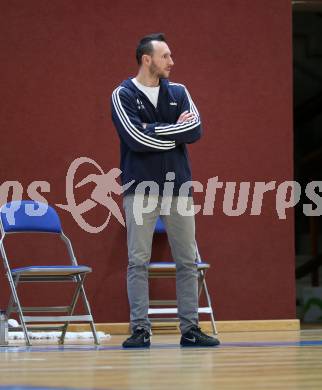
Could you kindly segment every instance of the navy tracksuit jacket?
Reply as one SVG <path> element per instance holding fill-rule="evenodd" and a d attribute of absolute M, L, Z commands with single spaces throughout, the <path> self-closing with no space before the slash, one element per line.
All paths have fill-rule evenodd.
<path fill-rule="evenodd" d="M 137 184 L 143 181 L 155 181 L 159 186 L 159 194 L 162 195 L 167 172 L 175 172 L 173 195 L 178 195 L 180 186 L 185 182 L 192 180 L 188 152 L 186 144 L 196 142 L 201 136 L 202 131 L 199 113 L 184 85 L 170 82 L 166 79 L 160 79 L 160 87 L 157 107 L 155 108 L 146 95 L 136 87 L 132 81 L 129 79 L 122 82 L 120 86 L 113 91 L 112 98 L 112 118 L 118 132 L 121 142 L 121 177 L 123 185 L 134 179 L 135 183 L 125 191 L 125 194 L 134 192 Z M 180 114 L 186 110 L 195 114 L 195 118 L 191 121 L 177 124 Z M 144 123 L 148 124 L 146 128 L 142 127 Z"/>

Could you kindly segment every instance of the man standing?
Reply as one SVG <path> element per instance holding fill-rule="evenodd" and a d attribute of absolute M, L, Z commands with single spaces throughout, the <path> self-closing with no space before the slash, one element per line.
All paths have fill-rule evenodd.
<path fill-rule="evenodd" d="M 128 268 L 127 283 L 132 334 L 123 344 L 124 348 L 150 347 L 150 323 L 148 319 L 149 296 L 148 283 L 148 264 L 150 260 L 153 234 L 157 219 L 160 214 L 165 225 L 173 257 L 176 263 L 176 286 L 181 335 L 180 345 L 185 346 L 215 346 L 219 344 L 218 340 L 203 333 L 198 326 L 198 286 L 196 262 L 195 225 L 193 213 L 180 213 L 182 203 L 191 208 L 193 204 L 191 193 L 183 195 L 180 190 L 182 184 L 191 181 L 191 171 L 186 144 L 196 142 L 201 136 L 202 129 L 199 114 L 185 86 L 167 81 L 174 63 L 163 34 L 151 34 L 141 39 L 136 51 L 136 57 L 139 67 L 136 77 L 125 81 L 112 93 L 112 117 L 121 141 L 121 155 L 122 185 L 134 180 L 134 184 L 125 190 L 123 203 L 126 217 L 129 264 Z M 143 203 L 149 201 L 149 196 L 154 197 L 155 205 L 153 211 L 142 214 L 142 223 L 138 223 L 135 216 L 136 198 L 140 196 Z M 152 193 L 152 186 L 148 195 L 141 182 L 154 182 L 159 193 Z M 167 196 L 167 189 L 170 182 L 171 196 Z"/>

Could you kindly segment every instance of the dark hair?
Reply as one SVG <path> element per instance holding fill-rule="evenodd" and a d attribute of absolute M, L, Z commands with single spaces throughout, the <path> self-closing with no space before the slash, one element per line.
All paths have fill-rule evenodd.
<path fill-rule="evenodd" d="M 155 33 L 146 36 L 141 39 L 137 47 L 136 52 L 136 56 L 137 62 L 140 66 L 142 63 L 142 56 L 145 54 L 151 55 L 153 52 L 153 46 L 151 42 L 154 41 L 159 41 L 166 42 L 165 35 L 162 33 Z"/>

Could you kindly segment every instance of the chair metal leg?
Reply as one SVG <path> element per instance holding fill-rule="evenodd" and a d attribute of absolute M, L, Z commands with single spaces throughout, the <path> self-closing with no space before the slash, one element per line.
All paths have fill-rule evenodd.
<path fill-rule="evenodd" d="M 81 290 L 82 285 L 85 278 L 85 274 L 84 276 L 77 278 L 77 285 L 73 296 L 72 301 L 69 307 L 68 314 L 70 316 L 72 316 L 75 309 L 76 304 L 78 300 L 79 295 Z M 69 323 L 69 321 L 65 323 L 63 328 L 62 333 L 59 339 L 59 344 L 64 344 L 65 337 Z"/>
<path fill-rule="evenodd" d="M 93 320 L 92 322 L 91 320 L 90 324 L 94 339 L 96 345 L 100 345 L 99 339 L 97 335 L 96 328 Z"/>
<path fill-rule="evenodd" d="M 86 296 L 84 287 L 82 284 L 81 289 L 81 293 L 84 304 L 88 314 L 93 318 L 92 315 L 90 308 L 90 306 Z M 94 339 L 95 344 L 98 345 L 100 344 L 95 325 L 93 319 L 90 321 L 90 325 Z"/>
<path fill-rule="evenodd" d="M 209 294 L 207 286 L 206 281 L 203 274 L 203 279 L 202 281 L 203 287 L 205 294 L 207 302 L 209 308 L 211 308 L 211 314 L 210 312 L 211 322 L 212 326 L 214 335 L 217 335 L 218 333 L 216 326 L 216 325 L 213 312 L 210 295 Z"/>
<path fill-rule="evenodd" d="M 19 278 L 18 278 L 14 281 L 12 277 L 11 273 L 7 273 L 7 275 L 11 289 L 13 300 L 17 308 L 17 310 L 21 324 L 24 333 L 26 344 L 31 347 L 31 344 L 26 325 L 25 323 L 23 314 L 19 299 L 17 294 L 16 287 L 17 286 L 19 282 Z"/>
<path fill-rule="evenodd" d="M 9 319 L 11 314 L 14 310 L 15 309 L 14 306 L 14 301 L 12 293 L 11 293 L 8 304 L 7 308 L 6 313 L 7 318 Z M 14 279 L 15 288 L 17 289 L 17 283 Z"/>
<path fill-rule="evenodd" d="M 205 274 L 202 271 L 198 271 L 198 301 L 200 298 L 202 293 L 203 287 L 203 282 L 205 278 Z"/>
<path fill-rule="evenodd" d="M 89 303 L 87 299 L 83 285 L 81 285 L 81 287 L 80 292 L 86 309 L 88 314 L 90 315 L 92 319 L 90 322 L 90 324 L 94 339 L 96 345 L 100 345 L 99 340 L 97 335 L 95 326 L 91 312 Z M 61 237 L 66 244 L 72 264 L 77 265 L 77 261 L 75 256 L 71 242 L 67 236 L 63 233 L 62 233 Z"/>
<path fill-rule="evenodd" d="M 212 307 L 211 300 L 205 279 L 205 272 L 207 271 L 200 271 L 199 276 L 200 274 L 200 281 L 199 298 L 200 296 L 202 291 L 202 287 L 204 289 L 207 302 L 208 306 L 211 310 L 210 317 L 211 315 L 211 322 L 214 335 L 217 335 L 218 333 L 216 326 L 215 320 Z M 202 262 L 198 247 L 196 240 L 195 242 L 196 252 L 196 256 L 197 262 Z"/>

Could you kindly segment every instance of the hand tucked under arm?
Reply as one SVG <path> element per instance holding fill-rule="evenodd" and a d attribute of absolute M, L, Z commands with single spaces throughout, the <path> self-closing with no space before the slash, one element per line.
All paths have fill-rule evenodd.
<path fill-rule="evenodd" d="M 183 143 L 192 143 L 196 141 L 201 137 L 202 131 L 200 117 L 193 113 L 185 109 L 180 115 L 176 123 L 172 124 L 160 123 L 142 123 L 142 127 L 149 130 L 149 129 L 168 141 L 175 141 L 177 146 Z"/>
<path fill-rule="evenodd" d="M 183 114 L 182 112 L 176 123 L 178 124 L 181 123 L 188 122 L 194 119 L 196 116 L 195 114 L 188 111 L 184 111 Z M 145 123 L 142 123 L 142 126 L 145 130 L 149 124 Z M 150 125 L 155 125 L 155 126 L 159 124 L 160 123 L 155 123 Z"/>
<path fill-rule="evenodd" d="M 194 119 L 196 116 L 195 114 L 190 112 L 186 110 L 187 111 L 182 112 L 178 119 L 176 123 L 179 123 L 188 122 Z"/>

